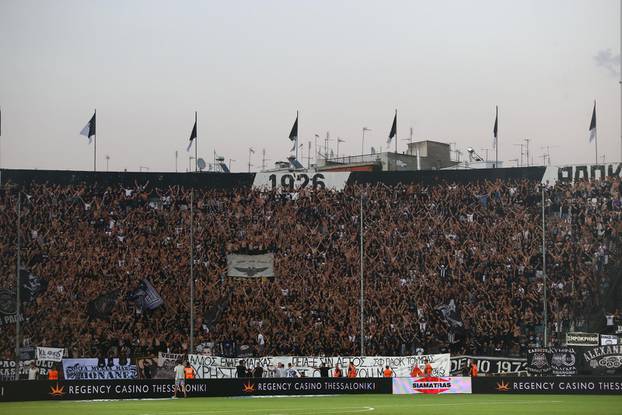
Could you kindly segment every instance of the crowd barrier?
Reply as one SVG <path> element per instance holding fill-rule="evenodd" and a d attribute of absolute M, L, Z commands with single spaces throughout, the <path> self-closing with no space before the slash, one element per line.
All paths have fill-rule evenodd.
<path fill-rule="evenodd" d="M 482 377 L 473 379 L 472 386 L 472 393 L 491 394 L 613 394 L 622 395 L 622 377 L 599 377 L 577 376 L 561 376 L 559 377 Z"/>
<path fill-rule="evenodd" d="M 392 394 L 391 378 L 359 378 L 355 379 L 339 378 L 249 378 L 246 379 L 194 379 L 187 382 L 186 388 L 188 396 L 197 397 L 299 395 L 367 394 Z M 0 401 L 68 400 L 115 399 L 165 398 L 173 396 L 174 380 L 162 379 L 146 380 L 57 381 L 28 381 L 0 382 Z"/>
<path fill-rule="evenodd" d="M 189 397 L 266 396 L 308 395 L 363 394 L 436 394 L 456 393 L 493 394 L 603 394 L 622 395 L 622 378 L 617 377 L 430 377 L 426 378 L 260 378 L 234 379 L 195 379 L 187 382 L 186 389 Z M 153 379 L 149 380 L 51 381 L 42 380 L 28 381 L 0 382 L 0 401 L 48 401 L 114 399 L 166 398 L 173 396 L 174 382 L 169 379 Z"/>

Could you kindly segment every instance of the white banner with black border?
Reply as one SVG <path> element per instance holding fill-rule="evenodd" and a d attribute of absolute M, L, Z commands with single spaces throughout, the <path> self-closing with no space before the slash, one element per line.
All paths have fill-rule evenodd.
<path fill-rule="evenodd" d="M 310 356 L 276 356 L 256 358 L 232 358 L 189 354 L 188 359 L 199 379 L 216 378 L 231 378 L 236 377 L 236 367 L 241 359 L 246 368 L 253 368 L 260 365 L 264 370 L 264 377 L 278 377 L 277 366 L 280 362 L 286 369 L 290 363 L 299 377 L 320 377 L 320 367 L 323 362 L 329 369 L 329 376 L 334 376 L 334 369 L 338 364 L 345 377 L 348 365 L 352 361 L 357 369 L 357 377 L 383 377 L 383 371 L 387 365 L 391 368 L 397 377 L 408 377 L 416 364 L 423 371 L 426 360 L 431 364 L 433 376 L 449 376 L 450 370 L 450 354 L 438 354 L 407 356 L 334 356 L 330 357 Z"/>
<path fill-rule="evenodd" d="M 42 361 L 46 361 L 61 362 L 63 358 L 64 352 L 64 348 L 42 347 L 36 347 L 36 359 Z"/>

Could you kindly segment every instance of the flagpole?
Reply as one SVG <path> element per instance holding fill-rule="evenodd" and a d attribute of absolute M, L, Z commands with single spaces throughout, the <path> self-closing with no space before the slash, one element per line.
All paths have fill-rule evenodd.
<path fill-rule="evenodd" d="M 96 121 L 97 123 L 96 116 L 96 108 L 94 114 L 95 123 L 94 144 L 94 158 L 93 160 L 94 172 L 98 171 L 96 169 L 96 130 L 97 132 L 96 125 Z"/>
<path fill-rule="evenodd" d="M 2 113 L 2 109 L 0 106 L 0 169 L 2 165 L 2 160 L 1 141 L 1 137 L 2 131 L 1 132 L 2 119 L 1 121 Z M 1 185 L 1 181 L 0 183 Z"/>
<path fill-rule="evenodd" d="M 189 335 L 190 349 L 190 353 L 194 353 L 194 235 L 193 216 L 194 194 L 194 189 L 191 190 L 190 213 L 190 331 Z"/>
<path fill-rule="evenodd" d="M 497 131 L 495 134 L 495 169 L 499 167 L 499 124 L 497 124 L 499 121 L 499 107 L 497 104 L 495 107 L 495 122 L 497 126 Z"/>
<path fill-rule="evenodd" d="M 194 139 L 195 143 L 195 172 L 199 171 L 198 170 L 198 156 L 197 158 L 198 153 L 197 146 L 198 138 L 198 134 L 197 115 L 197 111 L 195 111 L 195 124 L 197 127 L 196 136 Z"/>
<path fill-rule="evenodd" d="M 17 213 L 17 244 L 16 255 L 17 257 L 16 266 L 16 337 L 15 342 L 16 377 L 15 380 L 19 380 L 19 369 L 20 335 L 20 307 L 21 303 L 20 280 L 21 258 L 21 190 L 18 190 Z"/>
<path fill-rule="evenodd" d="M 595 164 L 598 165 L 598 152 L 597 139 L 598 141 L 597 135 L 598 137 L 597 130 L 597 126 L 595 126 L 595 133 L 594 137 L 595 145 Z M 596 102 L 594 99 L 594 113 L 595 115 L 596 107 Z"/>
<path fill-rule="evenodd" d="M 395 141 L 395 152 L 397 155 L 397 136 L 398 138 L 397 130 L 398 132 L 397 125 L 397 110 L 396 108 L 395 113 L 396 126 L 395 133 L 395 137 L 394 135 Z"/>
<path fill-rule="evenodd" d="M 296 154 L 296 160 L 298 160 L 298 144 L 299 126 L 299 112 L 297 109 L 296 125 L 297 129 L 296 134 L 296 139 L 295 143 L 296 151 L 295 156 Z"/>

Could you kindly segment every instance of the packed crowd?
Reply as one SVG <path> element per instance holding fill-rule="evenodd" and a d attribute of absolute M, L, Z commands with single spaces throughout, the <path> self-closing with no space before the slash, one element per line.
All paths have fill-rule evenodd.
<path fill-rule="evenodd" d="M 446 351 L 468 354 L 515 354 L 542 341 L 542 253 L 541 191 L 538 182 L 522 180 L 450 185 L 349 186 L 343 191 L 260 192 L 256 190 L 216 191 L 179 187 L 153 188 L 147 183 L 137 183 L 130 188 L 81 185 L 32 184 L 22 190 L 21 217 L 21 263 L 26 270 L 48 282 L 45 291 L 23 306 L 26 320 L 23 324 L 24 343 L 68 348 L 70 357 L 99 356 L 143 356 L 160 351 L 186 353 L 189 349 L 190 202 L 194 200 L 195 339 L 200 347 L 226 344 L 228 353 L 244 348 L 253 355 L 358 355 L 360 344 L 360 203 L 363 198 L 365 354 L 400 355 Z M 601 181 L 560 184 L 546 188 L 548 311 L 551 333 L 584 329 L 589 312 L 598 306 L 599 290 L 606 284 L 607 264 L 617 259 L 622 226 L 621 183 L 616 177 Z M 5 183 L 0 191 L 0 288 L 14 289 L 17 233 L 17 188 Z M 232 252 L 274 252 L 276 279 L 227 278 L 226 254 Z M 144 278 L 150 281 L 165 303 L 153 310 L 142 309 L 130 296 Z M 108 318 L 96 318 L 88 313 L 89 303 L 106 292 L 115 294 Z M 14 326 L 6 325 L 0 338 L 0 352 L 9 359 L 14 349 Z"/>

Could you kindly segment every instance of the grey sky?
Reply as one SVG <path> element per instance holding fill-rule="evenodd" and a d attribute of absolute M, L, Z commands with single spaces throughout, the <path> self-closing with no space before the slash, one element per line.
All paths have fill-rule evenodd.
<path fill-rule="evenodd" d="M 306 143 L 317 134 L 345 138 L 339 153 L 360 153 L 362 126 L 373 129 L 366 136 L 367 147 L 384 148 L 394 111 L 397 107 L 400 152 L 404 150 L 411 125 L 416 138 L 459 143 L 458 147 L 490 148 L 495 104 L 500 106 L 500 158 L 506 161 L 519 157 L 516 144 L 529 137 L 536 157 L 542 154 L 540 147 L 550 145 L 553 164 L 594 161 L 594 147 L 587 139 L 593 99 L 597 99 L 599 150 L 610 161 L 620 159 L 620 93 L 615 71 L 600 61 L 619 54 L 619 2 L 614 0 L 524 0 L 420 1 L 320 0 L 134 1 L 0 0 L 0 104 L 2 108 L 1 165 L 8 168 L 42 168 L 88 170 L 92 168 L 92 148 L 79 132 L 97 107 L 98 121 L 98 169 L 105 169 L 104 155 L 109 153 L 111 169 L 174 171 L 174 152 L 179 150 L 181 171 L 188 165 L 186 148 L 196 109 L 199 113 L 199 154 L 211 160 L 213 149 L 233 162 L 234 171 L 246 171 L 249 145 L 257 149 L 252 162 L 259 166 L 262 147 L 272 161 L 286 157 L 291 147 L 287 137 L 296 113 L 300 109 L 300 138 Z"/>

